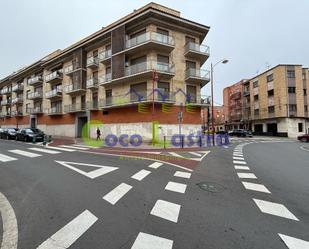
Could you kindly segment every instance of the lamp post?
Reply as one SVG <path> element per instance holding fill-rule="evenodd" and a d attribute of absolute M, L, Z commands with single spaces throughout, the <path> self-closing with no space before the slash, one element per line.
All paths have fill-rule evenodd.
<path fill-rule="evenodd" d="M 212 126 L 212 138 L 213 146 L 215 146 L 215 139 L 214 122 L 214 102 L 213 85 L 214 84 L 213 75 L 214 67 L 221 63 L 224 64 L 228 63 L 228 60 L 226 59 L 222 59 L 213 65 L 211 62 L 211 97 L 211 106 L 212 114 L 211 112 Z"/>

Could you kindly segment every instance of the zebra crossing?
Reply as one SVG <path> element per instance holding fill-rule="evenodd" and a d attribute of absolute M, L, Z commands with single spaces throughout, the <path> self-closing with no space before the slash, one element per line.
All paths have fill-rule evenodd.
<path fill-rule="evenodd" d="M 210 151 L 187 151 L 183 152 L 161 152 L 160 155 L 172 158 L 176 158 L 183 159 L 191 160 L 200 162 L 207 156 Z"/>
<path fill-rule="evenodd" d="M 71 146 L 67 146 L 63 145 L 59 147 L 53 146 L 41 146 L 31 147 L 20 149 L 15 149 L 7 150 L 6 152 L 2 151 L 0 151 L 0 163 L 6 163 L 12 161 L 21 160 L 25 158 L 37 158 L 48 154 L 49 155 L 54 155 L 59 154 L 63 152 L 74 152 L 80 150 L 84 151 L 90 149 L 85 147 Z"/>

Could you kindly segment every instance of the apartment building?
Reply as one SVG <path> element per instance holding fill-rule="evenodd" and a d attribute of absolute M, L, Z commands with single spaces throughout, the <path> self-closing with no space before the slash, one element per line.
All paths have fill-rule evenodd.
<path fill-rule="evenodd" d="M 225 117 L 224 106 L 214 106 L 214 127 L 216 132 L 225 130 Z M 209 130 L 211 133 L 212 129 L 212 124 L 211 107 L 207 107 L 202 109 L 202 114 L 201 112 L 202 117 L 204 130 L 207 131 Z"/>
<path fill-rule="evenodd" d="M 209 56 L 209 47 L 203 44 L 210 27 L 182 18 L 180 12 L 154 3 L 150 3 L 63 50 L 58 50 L 38 61 L 8 76 L 0 81 L 0 122 L 1 126 L 37 127 L 49 134 L 56 136 L 82 137 L 83 128 L 88 122 L 101 123 L 103 135 L 112 133 L 116 135 L 137 133 L 147 138 L 152 138 L 152 125 L 154 121 L 159 122 L 163 135 L 178 134 L 178 118 L 180 112 L 182 119 L 182 133 L 187 134 L 196 132 L 201 129 L 201 107 L 208 105 L 208 101 L 200 94 L 201 88 L 209 82 L 209 72 L 201 68 Z"/>
<path fill-rule="evenodd" d="M 257 134 L 265 134 L 283 136 L 295 137 L 301 134 L 309 133 L 308 100 L 307 90 L 309 87 L 309 73 L 308 68 L 303 68 L 302 65 L 294 65 L 280 64 L 248 80 L 243 82 L 243 89 L 242 100 L 243 104 L 242 113 L 242 124 L 249 123 L 253 131 Z"/>

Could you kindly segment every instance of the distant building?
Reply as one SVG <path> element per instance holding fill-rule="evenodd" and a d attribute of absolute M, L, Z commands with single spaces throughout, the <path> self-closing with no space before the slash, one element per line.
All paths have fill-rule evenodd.
<path fill-rule="evenodd" d="M 242 92 L 240 100 L 237 95 L 236 107 L 233 107 L 234 102 L 229 99 L 226 91 L 229 91 L 224 88 L 224 104 L 228 113 L 226 122 L 227 126 L 234 124 L 233 114 L 233 110 L 241 108 L 241 112 L 236 112 L 240 115 L 238 119 L 240 128 L 248 126 L 257 134 L 295 137 L 304 133 L 309 133 L 308 103 L 309 99 L 307 92 L 309 87 L 309 73 L 308 68 L 304 68 L 300 65 L 280 64 L 246 81 L 242 81 L 242 89 L 238 86 L 231 86 L 238 89 Z"/>
<path fill-rule="evenodd" d="M 225 120 L 224 107 L 222 106 L 214 106 L 214 123 L 215 131 L 224 131 L 225 129 Z M 204 129 L 207 130 L 212 131 L 211 111 L 211 107 L 207 107 L 202 110 L 202 117 Z"/>

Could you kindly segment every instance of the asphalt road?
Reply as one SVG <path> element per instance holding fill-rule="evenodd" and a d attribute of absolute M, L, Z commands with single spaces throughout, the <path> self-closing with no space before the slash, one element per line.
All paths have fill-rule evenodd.
<path fill-rule="evenodd" d="M 254 143 L 241 147 L 244 165 L 251 170 L 236 170 L 232 152 L 237 144 L 243 144 L 241 140 L 227 148 L 213 148 L 193 173 L 167 164 L 160 165 L 148 160 L 124 160 L 114 156 L 91 154 L 84 150 L 70 152 L 52 149 L 61 153 L 51 154 L 31 149 L 40 147 L 27 144 L 0 140 L 0 160 L 9 156 L 17 160 L 0 162 L 0 191 L 9 201 L 15 213 L 18 227 L 18 248 L 24 249 L 39 248 L 58 249 L 62 248 L 85 249 L 105 248 L 110 249 L 126 248 L 141 249 L 188 249 L 192 248 L 209 249 L 255 249 L 267 248 L 271 249 L 288 248 L 278 234 L 282 234 L 309 241 L 309 166 L 308 162 L 309 152 L 300 149 L 300 143 Z M 262 212 L 253 199 L 263 200 L 284 205 L 298 220 L 278 216 Z M 242 181 L 264 185 L 272 193 L 264 193 L 245 189 Z M 58 161 L 108 166 L 113 168 L 92 167 L 67 163 L 67 168 Z M 239 172 L 253 173 L 258 179 L 242 179 L 237 176 Z M 38 154 L 37 158 L 11 151 L 15 149 Z M 0 243 L 6 232 L 0 227 Z M 183 178 L 174 174 L 181 170 Z M 0 225 L 4 223 L 0 215 Z"/>

